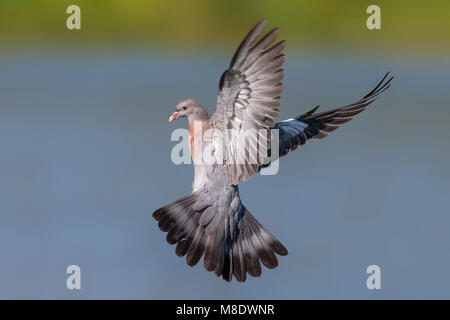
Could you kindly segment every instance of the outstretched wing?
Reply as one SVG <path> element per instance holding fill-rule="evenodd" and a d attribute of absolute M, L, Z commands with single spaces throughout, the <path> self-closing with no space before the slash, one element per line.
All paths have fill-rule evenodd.
<path fill-rule="evenodd" d="M 343 124 L 353 119 L 353 117 L 363 111 L 374 101 L 377 96 L 389 88 L 393 77 L 386 80 L 389 73 L 387 73 L 374 89 L 358 101 L 349 105 L 320 113 L 315 113 L 319 106 L 296 118 L 276 123 L 273 129 L 279 129 L 279 156 L 281 157 L 303 145 L 311 138 L 316 138 L 320 139 L 326 137 L 331 132 L 337 129 Z"/>
<path fill-rule="evenodd" d="M 282 91 L 281 81 L 285 73 L 281 68 L 286 56 L 281 53 L 285 46 L 285 42 L 281 41 L 269 48 L 279 31 L 276 27 L 255 44 L 254 43 L 263 30 L 267 20 L 261 20 L 249 33 L 242 42 L 233 57 L 228 70 L 223 73 L 220 80 L 218 97 L 216 109 L 211 118 L 211 124 L 214 131 L 212 138 L 215 147 L 227 168 L 231 184 L 238 184 L 240 179 L 245 181 L 258 171 L 262 163 L 267 156 L 267 146 L 271 139 L 270 130 L 275 124 L 274 119 L 279 115 L 280 95 Z"/>

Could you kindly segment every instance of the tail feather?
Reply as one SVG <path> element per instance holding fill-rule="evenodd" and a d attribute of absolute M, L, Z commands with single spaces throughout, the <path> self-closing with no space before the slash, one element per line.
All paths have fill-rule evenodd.
<path fill-rule="evenodd" d="M 244 260 L 244 258 L 242 250 L 242 234 L 238 234 L 236 243 L 232 250 L 233 250 L 233 273 L 237 280 L 237 281 L 244 282 L 246 279 L 246 274 L 247 272 Z"/>
<path fill-rule="evenodd" d="M 250 216 L 259 232 L 259 234 L 262 238 L 264 242 L 268 244 L 273 251 L 277 254 L 281 256 L 285 256 L 288 254 L 288 250 L 282 245 L 280 241 L 279 241 L 268 232 L 254 217 L 250 215 Z"/>
<path fill-rule="evenodd" d="M 258 231 L 254 225 L 254 219 L 247 210 L 244 216 L 243 215 L 243 220 L 245 224 L 245 229 L 244 229 L 248 239 L 251 241 L 261 262 L 267 267 L 272 269 L 278 266 L 278 261 L 275 255 L 266 242 L 262 238 L 258 232 Z"/>
<path fill-rule="evenodd" d="M 249 274 L 254 277 L 258 277 L 262 274 L 261 266 L 259 261 L 258 256 L 251 241 L 249 241 L 248 237 L 244 231 L 241 231 L 242 240 L 241 244 L 242 244 L 243 254 L 246 267 Z"/>
<path fill-rule="evenodd" d="M 199 227 L 197 224 L 197 226 L 187 233 L 186 237 L 178 242 L 176 248 L 176 254 L 181 257 L 187 254 L 188 251 L 192 242 L 194 235 Z M 197 218 L 199 217 L 194 216 L 193 222 L 195 225 L 195 218 L 199 219 Z"/>
<path fill-rule="evenodd" d="M 193 222 L 191 218 L 196 212 L 192 210 L 191 209 L 188 213 L 172 226 L 172 228 L 168 231 L 166 239 L 169 244 L 174 244 L 176 243 L 184 237 L 188 230 L 192 230 L 193 228 L 197 227 L 197 224 L 191 225 Z"/>
<path fill-rule="evenodd" d="M 166 238 L 169 244 L 173 244 L 177 243 L 176 252 L 177 256 L 183 256 L 187 254 L 192 242 L 198 228 L 198 222 L 200 215 L 192 207 L 198 197 L 198 195 L 194 193 L 157 210 L 153 213 L 153 217 L 158 221 L 158 225 L 161 230 L 168 233 Z"/>
<path fill-rule="evenodd" d="M 180 240 L 177 244 L 176 249 L 176 255 L 180 257 L 184 256 L 187 252 L 192 241 L 193 233 L 189 238 Z"/>
<path fill-rule="evenodd" d="M 199 223 L 202 227 L 209 225 L 212 220 L 215 216 L 216 214 L 216 210 L 215 212 L 214 207 L 210 207 L 206 208 L 200 218 Z"/>
<path fill-rule="evenodd" d="M 223 279 L 227 281 L 231 281 L 233 273 L 233 251 L 232 251 L 234 240 L 234 219 L 231 218 L 231 216 L 227 216 L 224 220 L 225 237 L 225 241 L 223 253 L 223 262 L 224 262 L 222 270 L 218 273 L 216 272 L 217 276 L 221 274 Z"/>
<path fill-rule="evenodd" d="M 233 252 L 232 247 L 233 249 L 232 240 L 229 238 L 227 238 L 227 245 L 226 243 L 227 248 L 225 250 L 226 254 L 224 257 L 224 266 L 222 272 L 222 278 L 227 281 L 231 281 L 232 280 L 233 272 Z"/>
<path fill-rule="evenodd" d="M 223 256 L 225 236 L 225 229 L 224 229 L 222 216 L 220 214 L 216 214 L 216 215 L 209 225 L 206 228 L 206 233 L 208 234 L 208 238 L 207 247 L 205 251 L 204 264 L 206 271 L 213 271 L 220 270 L 220 264 L 222 263 L 223 268 Z"/>
<path fill-rule="evenodd" d="M 200 227 L 198 227 L 196 232 L 194 236 L 191 244 L 188 251 L 186 259 L 188 265 L 192 266 L 196 265 L 201 258 L 204 252 L 206 244 L 206 239 L 204 230 Z"/>
<path fill-rule="evenodd" d="M 288 253 L 285 247 L 262 226 L 240 202 L 238 193 L 224 210 L 217 205 L 217 200 L 213 203 L 209 203 L 204 199 L 209 199 L 204 190 L 189 195 L 155 211 L 153 217 L 158 221 L 158 225 L 161 230 L 168 233 L 166 239 L 169 244 L 176 244 L 175 252 L 179 256 L 186 256 L 187 265 L 193 266 L 197 264 L 204 254 L 204 266 L 206 270 L 211 271 L 227 281 L 232 281 L 233 274 L 237 281 L 244 282 L 248 275 L 258 278 L 262 273 L 260 261 L 268 268 L 274 268 L 279 264 L 275 254 L 284 255 Z"/>
<path fill-rule="evenodd" d="M 184 217 L 191 212 L 190 207 L 191 209 L 191 204 L 196 200 L 192 193 L 191 195 L 174 202 L 165 207 L 161 208 L 154 212 L 153 216 L 158 222 L 159 227 L 162 231 L 167 232 L 172 228 L 174 222 L 178 221 Z M 176 220 L 173 218 L 176 217 Z"/>

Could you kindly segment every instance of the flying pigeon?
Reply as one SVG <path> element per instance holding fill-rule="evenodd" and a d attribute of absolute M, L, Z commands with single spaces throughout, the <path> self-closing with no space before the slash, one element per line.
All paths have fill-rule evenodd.
<path fill-rule="evenodd" d="M 274 119 L 279 116 L 280 97 L 284 72 L 281 67 L 286 58 L 282 52 L 285 47 L 285 40 L 271 46 L 280 31 L 276 27 L 257 41 L 267 22 L 263 19 L 248 34 L 240 44 L 232 59 L 229 67 L 220 77 L 217 105 L 211 117 L 201 104 L 193 99 L 186 99 L 179 102 L 169 121 L 182 117 L 189 120 L 189 144 L 195 170 L 193 189 L 191 194 L 157 210 L 153 214 L 161 230 L 167 233 L 167 243 L 176 245 L 177 256 L 186 256 L 187 265 L 195 266 L 204 255 L 204 268 L 230 282 L 234 276 L 237 281 L 244 282 L 248 275 L 258 277 L 262 274 L 261 263 L 272 270 L 279 265 L 276 255 L 284 256 L 288 254 L 287 249 L 256 220 L 240 199 L 238 185 L 240 181 L 245 181 L 264 168 L 272 161 L 302 146 L 310 139 L 322 139 L 368 107 L 380 93 L 389 88 L 393 77 L 387 78 L 388 72 L 374 89 L 355 103 L 328 111 L 317 113 L 318 106 L 300 116 L 276 123 Z M 278 130 L 278 150 L 272 150 L 271 145 L 274 130 Z M 247 134 L 250 130 L 257 134 Z"/>

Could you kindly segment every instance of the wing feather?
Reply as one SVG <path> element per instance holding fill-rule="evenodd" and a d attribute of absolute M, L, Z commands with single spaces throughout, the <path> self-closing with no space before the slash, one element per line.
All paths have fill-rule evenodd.
<path fill-rule="evenodd" d="M 276 27 L 256 42 L 263 30 L 267 20 L 262 20 L 249 33 L 241 43 L 231 61 L 229 69 L 222 74 L 219 85 L 219 92 L 216 109 L 211 118 L 212 128 L 216 131 L 213 135 L 213 143 L 216 148 L 223 148 L 223 152 L 216 153 L 224 155 L 224 163 L 228 169 L 230 184 L 238 184 L 240 180 L 247 180 L 258 171 L 266 154 L 261 154 L 261 145 L 266 145 L 271 138 L 270 130 L 275 124 L 274 118 L 278 117 L 281 100 L 280 95 L 282 91 L 282 86 L 281 82 L 285 74 L 281 67 L 286 59 L 282 52 L 286 45 L 285 41 L 281 41 L 270 47 L 280 31 Z M 257 132 L 255 140 L 251 131 Z M 261 130 L 268 134 L 259 134 Z M 249 132 L 252 137 L 248 138 Z"/>
<path fill-rule="evenodd" d="M 305 144 L 308 140 L 313 138 L 318 139 L 324 138 L 337 129 L 343 124 L 353 119 L 353 117 L 365 110 L 370 104 L 374 102 L 377 96 L 389 88 L 393 77 L 387 78 L 389 73 L 387 73 L 372 91 L 356 102 L 346 106 L 319 113 L 316 113 L 318 106 L 296 118 L 276 123 L 274 128 L 279 130 L 280 143 L 279 144 L 279 156 L 282 156 L 296 149 L 300 146 Z"/>

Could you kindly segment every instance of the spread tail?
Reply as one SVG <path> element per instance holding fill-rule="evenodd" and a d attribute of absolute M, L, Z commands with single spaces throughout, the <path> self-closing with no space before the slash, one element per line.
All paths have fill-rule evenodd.
<path fill-rule="evenodd" d="M 196 192 L 159 209 L 154 212 L 153 216 L 158 222 L 158 226 L 163 232 L 167 232 L 167 243 L 176 245 L 175 253 L 179 256 L 186 256 L 187 265 L 195 266 L 204 254 L 204 268 L 209 271 L 214 271 L 217 276 L 221 276 L 227 281 L 232 281 L 233 274 L 237 280 L 242 282 L 246 280 L 247 273 L 254 277 L 259 277 L 262 273 L 260 262 L 267 267 L 272 269 L 278 266 L 276 254 L 284 256 L 288 254 L 287 249 L 259 223 L 241 203 L 238 193 L 226 210 L 218 208 L 217 202 L 213 203 L 208 202 L 204 192 Z"/>

